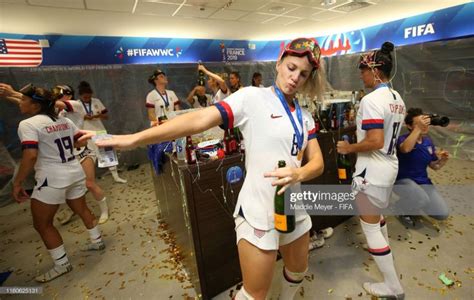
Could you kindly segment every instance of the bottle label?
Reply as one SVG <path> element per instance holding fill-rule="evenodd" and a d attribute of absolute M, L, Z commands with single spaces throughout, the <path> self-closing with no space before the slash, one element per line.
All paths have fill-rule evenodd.
<path fill-rule="evenodd" d="M 232 153 L 236 151 L 237 149 L 237 145 L 236 141 L 232 139 L 229 143 L 230 152 L 232 152 Z"/>
<path fill-rule="evenodd" d="M 338 175 L 339 179 L 344 180 L 348 179 L 347 178 L 347 174 L 346 169 L 342 168 L 338 168 Z"/>
<path fill-rule="evenodd" d="M 277 231 L 282 231 L 284 232 L 288 230 L 287 224 L 287 220 L 286 215 L 282 215 L 275 213 L 274 216 L 275 229 L 279 230 Z"/>
<path fill-rule="evenodd" d="M 116 153 L 114 149 L 110 147 L 106 147 L 108 148 L 99 148 L 97 153 L 98 165 L 99 168 L 106 168 L 118 165 L 118 159 Z M 108 134 L 107 135 L 105 131 L 97 131 L 96 136 L 93 137 L 92 140 L 95 141 L 103 139 L 110 139 L 112 136 Z"/>

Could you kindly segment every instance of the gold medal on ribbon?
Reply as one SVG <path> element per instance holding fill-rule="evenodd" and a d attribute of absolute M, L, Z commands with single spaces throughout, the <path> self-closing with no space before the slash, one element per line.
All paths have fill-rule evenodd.
<path fill-rule="evenodd" d="M 298 150 L 297 156 L 297 160 L 301 161 L 303 157 L 303 150 Z"/>

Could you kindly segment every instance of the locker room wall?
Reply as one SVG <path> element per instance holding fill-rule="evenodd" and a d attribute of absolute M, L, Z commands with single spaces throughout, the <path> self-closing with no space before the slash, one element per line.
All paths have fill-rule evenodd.
<path fill-rule="evenodd" d="M 449 128 L 431 127 L 431 135 L 438 147 L 443 147 L 459 158 L 474 160 L 474 38 L 446 41 L 399 47 L 396 51 L 397 68 L 393 84 L 394 88 L 399 91 L 406 103 L 407 108 L 416 106 L 422 108 L 427 112 L 450 116 L 452 121 Z M 6 82 L 17 88 L 30 82 L 40 86 L 52 87 L 56 84 L 69 84 L 75 88 L 82 79 L 90 82 L 97 98 L 101 99 L 109 111 L 109 120 L 103 122 L 109 132 L 119 134 L 132 133 L 148 127 L 144 103 L 146 95 L 153 87 L 146 80 L 155 68 L 160 68 L 167 73 L 169 80 L 168 88 L 175 91 L 181 101 L 185 99 L 197 80 L 197 64 L 171 64 L 169 65 L 126 65 L 41 67 L 37 68 L 0 68 L 0 82 Z M 359 54 L 325 58 L 328 79 L 334 89 L 341 90 L 358 90 L 363 88 L 357 67 Z M 0 139 L 15 159 L 21 155 L 16 130 L 18 122 L 23 118 L 15 105 L 0 101 Z M 252 73 L 257 71 L 263 74 L 265 87 L 271 85 L 275 74 L 275 62 L 254 62 L 250 63 L 210 63 L 205 66 L 213 72 L 226 73 L 235 70 L 240 71 L 243 85 L 250 85 Z M 146 162 L 146 151 L 141 149 L 121 153 L 121 164 L 128 165 Z"/>

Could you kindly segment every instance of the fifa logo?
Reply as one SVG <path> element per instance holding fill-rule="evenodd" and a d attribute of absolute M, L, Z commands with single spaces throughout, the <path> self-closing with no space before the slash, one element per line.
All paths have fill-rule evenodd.
<path fill-rule="evenodd" d="M 404 31 L 404 37 L 405 39 L 409 37 L 417 37 L 426 35 L 431 34 L 435 34 L 435 29 L 434 31 L 433 23 L 427 23 L 429 24 L 424 24 L 412 27 L 405 28 Z"/>

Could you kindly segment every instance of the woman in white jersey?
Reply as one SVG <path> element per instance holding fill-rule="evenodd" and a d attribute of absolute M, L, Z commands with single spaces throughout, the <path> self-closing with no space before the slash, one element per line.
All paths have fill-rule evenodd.
<path fill-rule="evenodd" d="M 93 95 L 93 91 L 89 83 L 85 81 L 81 81 L 78 87 L 79 100 L 83 107 L 86 113 L 84 117 L 84 125 L 83 129 L 87 130 L 98 131 L 106 131 L 102 121 L 108 119 L 108 111 L 100 99 L 92 97 Z M 108 167 L 115 182 L 120 183 L 127 183 L 127 180 L 119 177 L 118 173 L 117 166 Z M 91 150 L 96 150 L 94 145 L 91 141 L 88 145 Z"/>
<path fill-rule="evenodd" d="M 239 127 L 246 141 L 246 154 L 245 163 L 247 174 L 239 196 L 234 214 L 236 226 L 237 243 L 243 279 L 243 286 L 234 299 L 265 299 L 271 283 L 278 250 L 281 253 L 285 266 L 281 274 L 282 288 L 280 299 L 292 299 L 302 282 L 308 266 L 309 231 L 311 227 L 311 220 L 306 212 L 296 211 L 296 228 L 292 233 L 283 234 L 276 231 L 274 223 L 274 198 L 276 186 L 282 186 L 281 192 L 291 186 L 318 176 L 323 172 L 323 158 L 316 138 L 314 121 L 308 112 L 300 108 L 295 97 L 297 91 L 313 100 L 316 95 L 320 96 L 324 81 L 320 64 L 320 49 L 314 39 L 299 38 L 289 43 L 276 64 L 277 76 L 273 87 L 266 88 L 246 87 L 236 92 L 213 106 L 175 118 L 163 125 L 134 134 L 114 137 L 97 143 L 98 146 L 114 146 L 120 148 L 132 148 L 142 145 L 164 141 L 201 132 L 214 126 L 221 125 L 225 128 Z M 286 168 L 275 169 L 279 160 L 286 160 Z M 300 165 L 304 156 L 307 162 L 304 166 Z"/>
<path fill-rule="evenodd" d="M 102 189 L 98 184 L 95 177 L 95 171 L 96 153 L 87 146 L 79 148 L 75 148 L 75 154 L 81 165 L 86 176 L 86 187 L 91 192 L 94 199 L 98 202 L 100 210 L 99 225 L 107 222 L 109 215 L 107 200 Z M 87 116 L 87 112 L 85 107 L 81 101 L 73 100 L 73 89 L 66 85 L 60 85 L 55 87 L 56 92 L 59 96 L 56 106 L 64 113 L 61 114 L 71 120 L 80 129 L 84 129 L 84 121 Z M 63 213 L 60 220 L 61 224 L 65 224 L 70 221 L 74 214 Z"/>
<path fill-rule="evenodd" d="M 220 76 L 208 70 L 202 64 L 198 64 L 198 71 L 200 71 L 204 72 L 204 74 L 208 76 L 207 86 L 210 88 L 213 94 L 212 99 L 212 103 L 214 104 L 219 102 L 223 100 L 228 96 L 231 94 L 229 89 L 224 79 Z"/>
<path fill-rule="evenodd" d="M 162 70 L 158 69 L 147 79 L 149 83 L 154 86 L 154 89 L 149 92 L 146 97 L 146 105 L 148 118 L 150 122 L 151 127 L 158 125 L 158 118 L 164 114 L 166 115 L 170 112 L 180 110 L 180 101 L 176 95 L 174 91 L 167 89 L 168 82 L 168 78 Z"/>
<path fill-rule="evenodd" d="M 107 202 L 102 189 L 97 183 L 95 177 L 95 167 L 96 153 L 85 146 L 78 148 L 74 148 L 74 154 L 79 161 L 86 175 L 86 186 L 98 203 L 101 211 L 99 220 L 99 224 L 105 223 L 109 217 Z M 60 116 L 66 117 L 72 121 L 78 129 L 83 129 L 84 117 L 87 113 L 80 101 L 72 100 L 74 93 L 73 89 L 67 85 L 60 85 L 53 88 L 54 94 L 58 96 L 58 101 L 55 101 L 55 109 L 60 112 Z M 4 95 L 7 100 L 20 105 L 23 95 L 19 92 L 15 91 L 10 85 L 0 83 L 0 96 Z M 75 214 L 75 212 L 68 209 L 64 209 L 59 212 L 58 220 L 63 225 L 69 223 Z"/>
<path fill-rule="evenodd" d="M 354 153 L 358 154 L 352 186 L 356 197 L 356 203 L 360 216 L 361 226 L 367 240 L 368 249 L 382 274 L 385 282 L 375 283 L 364 283 L 363 288 L 373 296 L 404 299 L 404 292 L 396 272 L 388 240 L 387 227 L 380 210 L 387 207 L 391 193 L 398 171 L 398 160 L 396 154 L 396 144 L 405 112 L 405 105 L 398 92 L 394 91 L 389 85 L 393 63 L 391 53 L 394 49 L 394 45 L 389 42 L 385 42 L 380 49 L 363 56 L 359 65 L 361 77 L 365 87 L 374 90 L 362 98 L 357 116 L 357 143 L 351 144 L 343 140 L 337 143 L 337 152 L 343 154 Z"/>
<path fill-rule="evenodd" d="M 34 278 L 39 282 L 46 282 L 56 278 L 72 270 L 72 267 L 68 260 L 61 235 L 53 224 L 54 216 L 60 204 L 66 202 L 73 211 L 80 216 L 90 235 L 91 243 L 84 248 L 84 250 L 101 250 L 105 248 L 101 235 L 94 216 L 86 205 L 84 196 L 86 192 L 84 172 L 73 154 L 73 148 L 78 145 L 77 140 L 82 134 L 70 119 L 56 116 L 54 104 L 56 96 L 44 89 L 30 85 L 20 90 L 23 95 L 20 105 L 21 114 L 33 115 L 28 119 L 21 121 L 18 128 L 18 134 L 21 141 L 23 152 L 19 170 L 14 179 L 13 188 L 13 195 L 16 201 L 20 203 L 26 201 L 29 197 L 21 186 L 26 177 L 34 168 L 36 184 L 31 197 L 31 209 L 33 220 L 33 226 L 40 235 L 54 262 L 54 267 L 45 273 Z"/>

